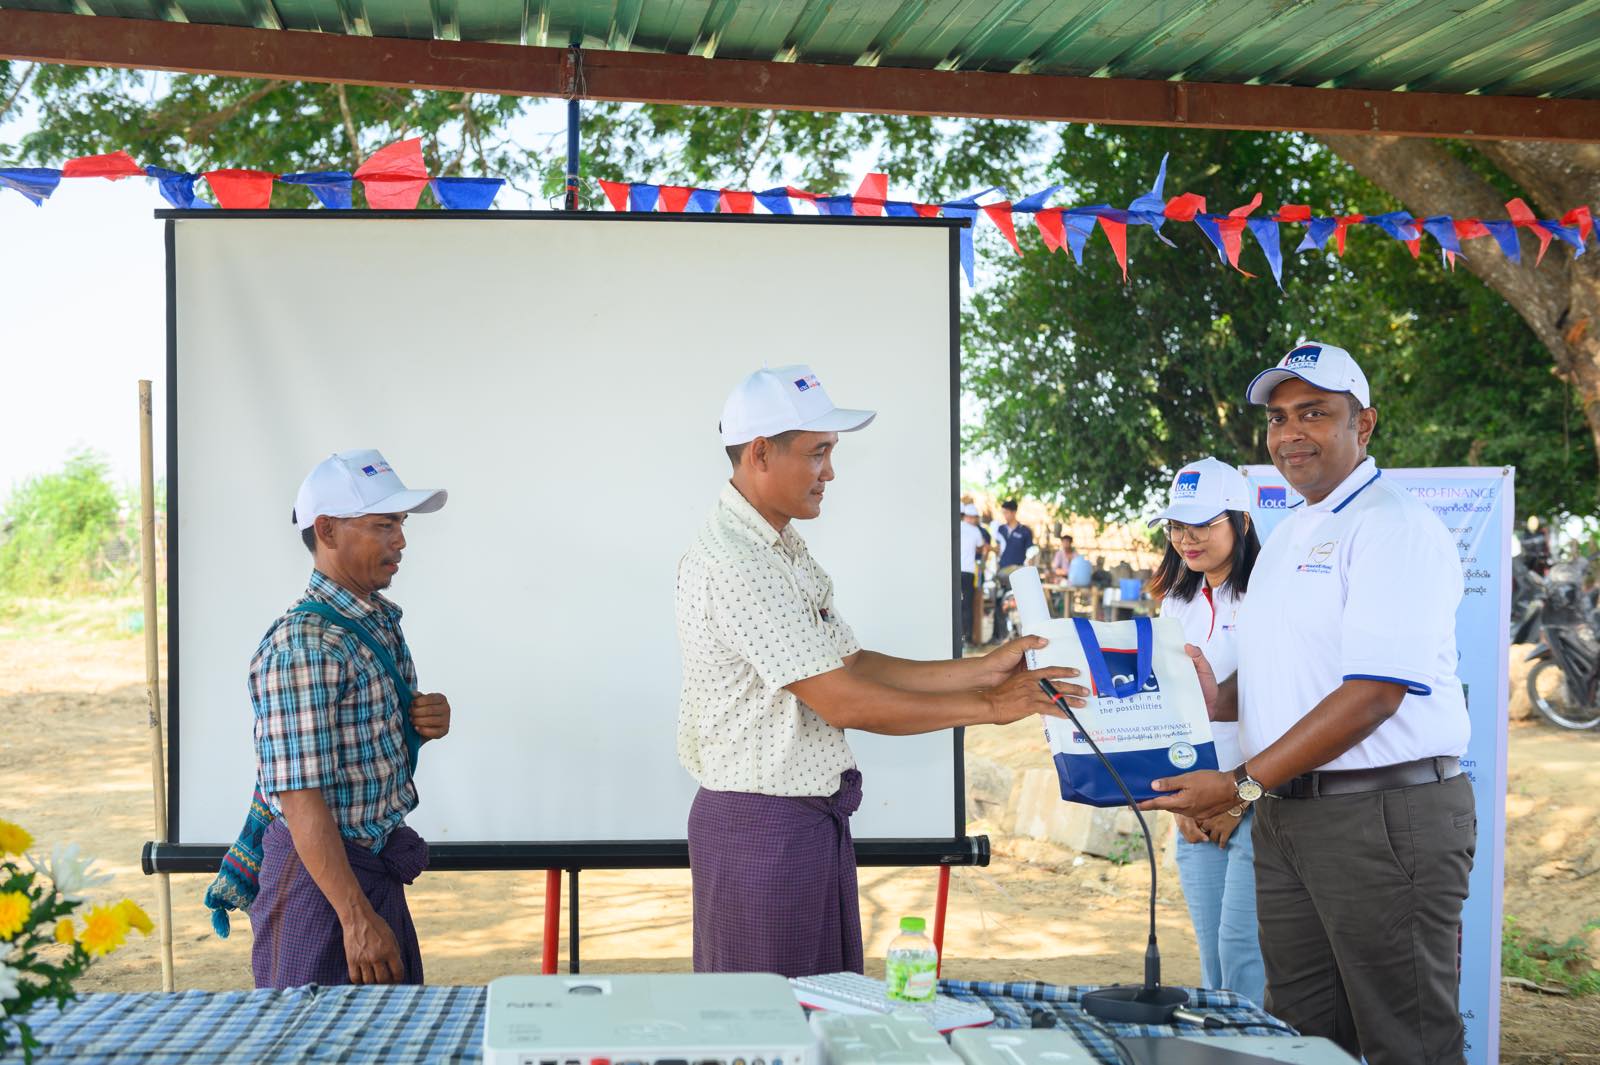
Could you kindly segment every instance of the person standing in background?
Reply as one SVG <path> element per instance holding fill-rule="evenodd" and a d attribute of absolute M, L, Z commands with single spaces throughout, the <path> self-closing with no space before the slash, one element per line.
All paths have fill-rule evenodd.
<path fill-rule="evenodd" d="M 976 506 L 970 502 L 962 504 L 959 530 L 960 598 L 964 649 L 976 644 L 975 624 L 976 616 L 974 608 L 978 600 L 979 560 L 984 551 L 985 541 L 978 521 L 979 517 Z"/>
<path fill-rule="evenodd" d="M 1031 528 L 1018 522 L 1017 515 L 1018 505 L 1015 500 L 1005 500 L 1001 507 L 1005 520 L 995 528 L 996 542 L 1000 551 L 994 607 L 994 630 L 990 643 L 1003 644 L 1008 636 L 1006 619 L 1001 604 L 1005 594 L 1010 588 L 1010 574 L 1026 563 L 1028 549 L 1033 546 L 1034 539 Z"/>

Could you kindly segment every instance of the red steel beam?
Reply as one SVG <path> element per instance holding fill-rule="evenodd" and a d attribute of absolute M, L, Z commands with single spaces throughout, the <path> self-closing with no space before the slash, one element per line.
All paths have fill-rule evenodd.
<path fill-rule="evenodd" d="M 1517 140 L 1600 141 L 1600 101 L 1007 74 L 717 59 L 635 52 L 587 50 L 582 53 L 581 95 L 586 99 L 824 111 L 842 111 L 1183 127 Z M 0 9 L 0 58 L 70 64 L 528 96 L 567 96 L 574 84 L 565 49 L 448 41 L 377 38 Z"/>

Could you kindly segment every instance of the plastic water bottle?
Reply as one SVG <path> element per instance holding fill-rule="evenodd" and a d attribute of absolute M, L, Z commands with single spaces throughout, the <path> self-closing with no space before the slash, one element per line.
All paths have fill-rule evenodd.
<path fill-rule="evenodd" d="M 911 1002 L 931 1002 L 935 997 L 937 977 L 938 955 L 932 943 L 925 934 L 925 920 L 919 917 L 903 917 L 900 922 L 900 933 L 890 944 L 886 959 L 886 991 L 890 999 Z"/>

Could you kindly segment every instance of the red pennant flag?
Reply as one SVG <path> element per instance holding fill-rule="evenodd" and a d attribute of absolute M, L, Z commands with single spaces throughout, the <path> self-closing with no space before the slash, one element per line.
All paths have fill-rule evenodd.
<path fill-rule="evenodd" d="M 1098 216 L 1099 224 L 1105 233 L 1122 270 L 1124 281 L 1127 281 L 1126 224 L 1103 216 Z"/>
<path fill-rule="evenodd" d="M 995 204 L 985 205 L 981 208 L 986 216 L 997 226 L 1019 256 L 1022 254 L 1015 231 L 1012 204 L 1008 201 L 1004 201 Z"/>
<path fill-rule="evenodd" d="M 1216 223 L 1225 248 L 1229 263 L 1236 270 L 1248 277 L 1256 276 L 1238 266 L 1241 252 L 1242 233 L 1246 227 L 1248 220 L 1237 212 L 1253 210 L 1255 205 L 1245 207 L 1237 208 L 1226 218 L 1217 218 Z"/>
<path fill-rule="evenodd" d="M 1337 251 L 1341 257 L 1345 251 L 1346 231 L 1349 225 L 1364 221 L 1365 217 L 1363 214 L 1350 214 L 1352 215 L 1339 216 L 1336 220 L 1335 236 Z"/>
<path fill-rule="evenodd" d="M 1307 223 L 1313 218 L 1311 208 L 1307 205 L 1295 205 L 1285 204 L 1280 207 L 1276 217 L 1276 221 L 1291 223 Z"/>
<path fill-rule="evenodd" d="M 864 178 L 855 194 L 853 202 L 853 213 L 860 216 L 881 216 L 884 212 L 884 204 L 887 198 L 887 175 L 879 173 L 869 173 Z"/>
<path fill-rule="evenodd" d="M 126 151 L 119 150 L 113 153 L 75 158 L 64 163 L 61 174 L 62 178 L 98 177 L 114 180 L 134 176 L 145 176 L 145 172 Z"/>
<path fill-rule="evenodd" d="M 790 198 L 814 202 L 819 195 L 793 186 L 785 186 L 785 192 Z"/>
<path fill-rule="evenodd" d="M 1448 265 L 1453 273 L 1456 265 L 1457 256 L 1455 252 L 1445 249 L 1443 253 Z"/>
<path fill-rule="evenodd" d="M 941 210 L 941 205 L 937 204 L 913 204 L 913 208 L 919 218 L 937 218 Z"/>
<path fill-rule="evenodd" d="M 631 185 L 629 183 L 604 180 L 599 180 L 599 184 L 607 200 L 611 205 L 614 211 L 622 212 L 627 210 Z"/>
<path fill-rule="evenodd" d="M 1593 229 L 1593 223 L 1590 208 L 1586 206 L 1581 206 L 1572 209 L 1561 217 L 1562 224 L 1568 226 L 1577 225 L 1580 235 L 1580 243 L 1586 244 Z"/>
<path fill-rule="evenodd" d="M 223 169 L 207 172 L 203 175 L 223 209 L 262 210 L 269 209 L 272 189 L 276 175 L 269 172 L 244 169 Z"/>
<path fill-rule="evenodd" d="M 1540 242 L 1540 246 L 1535 265 L 1539 265 L 1549 247 L 1554 235 L 1546 226 L 1538 222 L 1533 222 L 1531 227 Z"/>
<path fill-rule="evenodd" d="M 1262 193 L 1258 191 L 1249 203 L 1235 208 L 1229 212 L 1230 218 L 1237 218 L 1241 219 L 1245 218 L 1252 213 L 1255 209 L 1259 207 L 1263 199 Z"/>
<path fill-rule="evenodd" d="M 719 200 L 719 209 L 722 213 L 745 214 L 751 214 L 754 210 L 754 193 L 749 191 L 735 191 L 726 189 L 721 191 L 721 196 Z"/>
<path fill-rule="evenodd" d="M 1522 198 L 1518 197 L 1506 202 L 1506 208 L 1509 216 L 1515 225 L 1521 227 L 1531 225 L 1536 219 L 1534 214 Z"/>
<path fill-rule="evenodd" d="M 1480 238 L 1490 235 L 1486 226 L 1479 220 L 1474 218 L 1456 219 L 1453 223 L 1455 233 L 1458 241 Z"/>
<path fill-rule="evenodd" d="M 1066 241 L 1062 219 L 1063 209 L 1059 208 L 1038 211 L 1035 216 L 1035 222 L 1049 251 L 1054 252 L 1060 249 Z"/>
<path fill-rule="evenodd" d="M 1192 222 L 1197 214 L 1206 210 L 1206 201 L 1204 197 L 1194 193 L 1184 193 L 1169 200 L 1164 210 L 1165 216 L 1172 220 L 1182 222 Z"/>
<path fill-rule="evenodd" d="M 693 190 L 691 187 L 680 186 L 660 185 L 659 210 L 670 213 L 681 213 L 684 209 Z"/>
<path fill-rule="evenodd" d="M 1414 259 L 1420 257 L 1420 249 L 1421 237 L 1419 236 L 1409 240 L 1404 241 L 1411 253 Z"/>
<path fill-rule="evenodd" d="M 429 177 L 421 154 L 421 138 L 408 138 L 380 149 L 371 155 L 354 173 L 355 179 L 362 182 L 369 206 L 376 209 L 414 210 Z"/>

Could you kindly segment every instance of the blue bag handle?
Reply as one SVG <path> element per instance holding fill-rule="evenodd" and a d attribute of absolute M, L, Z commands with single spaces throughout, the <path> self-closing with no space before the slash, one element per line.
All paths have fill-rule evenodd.
<path fill-rule="evenodd" d="M 1150 680 L 1153 663 L 1153 631 L 1151 619 L 1137 616 L 1134 620 L 1137 640 L 1137 660 L 1136 675 L 1130 684 L 1118 686 L 1114 684 L 1093 626 L 1089 620 L 1081 618 L 1073 619 L 1081 645 L 1085 654 L 1096 692 L 1103 696 L 1108 694 L 1118 698 L 1128 698 L 1140 692 Z"/>
<path fill-rule="evenodd" d="M 404 677 L 391 654 L 367 628 L 331 606 L 317 601 L 306 601 L 292 608 L 291 613 L 308 613 L 318 615 L 330 623 L 350 631 L 368 648 L 389 675 L 405 704 L 402 708 L 404 736 L 410 769 L 414 775 L 423 741 L 407 711 L 416 694 Z"/>

